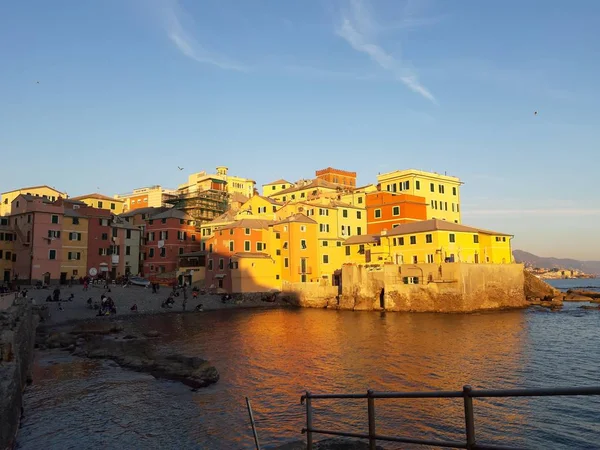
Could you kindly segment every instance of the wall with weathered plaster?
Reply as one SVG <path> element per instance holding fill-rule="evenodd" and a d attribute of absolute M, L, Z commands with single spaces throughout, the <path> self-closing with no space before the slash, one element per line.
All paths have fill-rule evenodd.
<path fill-rule="evenodd" d="M 494 265 L 487 264 L 445 263 L 440 265 L 436 264 L 402 265 L 387 264 L 377 267 L 357 265 L 344 265 L 342 272 L 342 294 L 337 307 L 342 309 L 365 310 L 378 310 L 424 312 L 469 312 L 483 310 L 525 307 L 523 266 L 519 264 Z M 417 284 L 404 284 L 405 277 L 416 278 Z"/>
<path fill-rule="evenodd" d="M 22 393 L 27 381 L 31 376 L 30 371 L 33 358 L 36 325 L 38 316 L 32 313 L 32 308 L 28 299 L 18 299 L 19 303 L 4 310 L 0 311 L 0 449 L 11 448 L 18 428 L 23 401 Z"/>
<path fill-rule="evenodd" d="M 320 308 L 337 305 L 338 287 L 317 282 L 297 283 L 292 283 L 284 282 L 282 285 L 282 292 L 281 296 L 286 299 L 292 304 L 303 307 Z"/>

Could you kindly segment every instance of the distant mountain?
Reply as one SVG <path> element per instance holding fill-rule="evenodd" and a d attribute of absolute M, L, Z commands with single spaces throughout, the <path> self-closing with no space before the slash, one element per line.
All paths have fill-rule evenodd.
<path fill-rule="evenodd" d="M 535 267 L 549 269 L 555 268 L 570 269 L 577 269 L 584 272 L 584 273 L 600 275 L 600 261 L 583 261 L 571 259 L 548 257 L 542 257 L 520 250 L 514 250 L 513 253 L 516 262 L 530 264 Z"/>

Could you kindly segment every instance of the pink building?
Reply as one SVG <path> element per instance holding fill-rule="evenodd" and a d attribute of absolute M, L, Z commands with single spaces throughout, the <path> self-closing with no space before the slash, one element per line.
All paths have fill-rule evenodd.
<path fill-rule="evenodd" d="M 9 219 L 16 235 L 14 246 L 16 257 L 14 265 L 14 273 L 18 280 L 28 280 L 32 283 L 43 281 L 47 283 L 55 283 L 59 281 L 61 270 L 61 225 L 64 215 L 62 206 L 54 204 L 48 199 L 25 194 L 21 194 L 11 203 L 11 215 Z"/>

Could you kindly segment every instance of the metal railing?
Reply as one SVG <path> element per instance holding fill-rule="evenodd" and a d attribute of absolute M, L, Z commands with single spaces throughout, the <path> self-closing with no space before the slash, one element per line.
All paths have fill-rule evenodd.
<path fill-rule="evenodd" d="M 308 391 L 301 398 L 301 404 L 306 403 L 306 427 L 302 429 L 302 433 L 307 435 L 307 450 L 313 450 L 313 434 L 318 434 L 356 438 L 369 440 L 369 446 L 371 450 L 376 450 L 376 441 L 383 441 L 432 446 L 432 447 L 453 448 L 475 450 L 522 450 L 516 447 L 481 444 L 476 444 L 473 398 L 543 397 L 548 396 L 579 396 L 600 395 L 600 386 L 573 388 L 544 388 L 501 390 L 474 390 L 466 384 L 461 391 L 402 392 L 375 392 L 369 389 L 366 394 L 312 394 Z M 465 431 L 465 442 L 424 439 L 378 435 L 376 431 L 375 399 L 393 399 L 403 399 L 462 398 L 464 405 Z M 319 399 L 367 399 L 368 425 L 368 433 L 346 432 L 315 428 L 313 426 L 313 418 L 312 401 Z"/>

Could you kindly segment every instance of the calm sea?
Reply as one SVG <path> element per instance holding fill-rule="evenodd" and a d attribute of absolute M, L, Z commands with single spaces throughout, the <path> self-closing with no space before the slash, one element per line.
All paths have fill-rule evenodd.
<path fill-rule="evenodd" d="M 412 314 L 310 310 L 228 311 L 141 318 L 135 325 L 141 329 L 155 329 L 164 334 L 164 346 L 212 360 L 221 373 L 221 380 L 215 385 L 195 393 L 180 383 L 157 380 L 148 375 L 120 369 L 112 363 L 74 359 L 62 352 L 39 354 L 34 371 L 34 384 L 26 391 L 25 418 L 18 440 L 21 449 L 239 449 L 254 449 L 244 397 L 252 399 L 261 444 L 270 445 L 299 438 L 304 419 L 300 396 L 307 389 L 313 392 L 364 392 L 369 388 L 385 391 L 458 390 L 466 383 L 478 388 L 501 388 L 599 385 L 600 311 L 581 310 L 578 303 L 568 303 L 560 313 L 534 310 L 460 315 Z M 600 398 L 519 398 L 475 402 L 477 441 L 539 449 L 600 449 Z M 377 426 L 380 433 L 425 438 L 462 439 L 464 426 L 460 399 L 441 400 L 377 400 Z M 342 402 L 316 403 L 315 425 L 343 430 L 366 429 L 366 401 Z M 599 280 L 566 280 L 552 282 L 556 287 L 593 286 L 600 290 Z"/>

